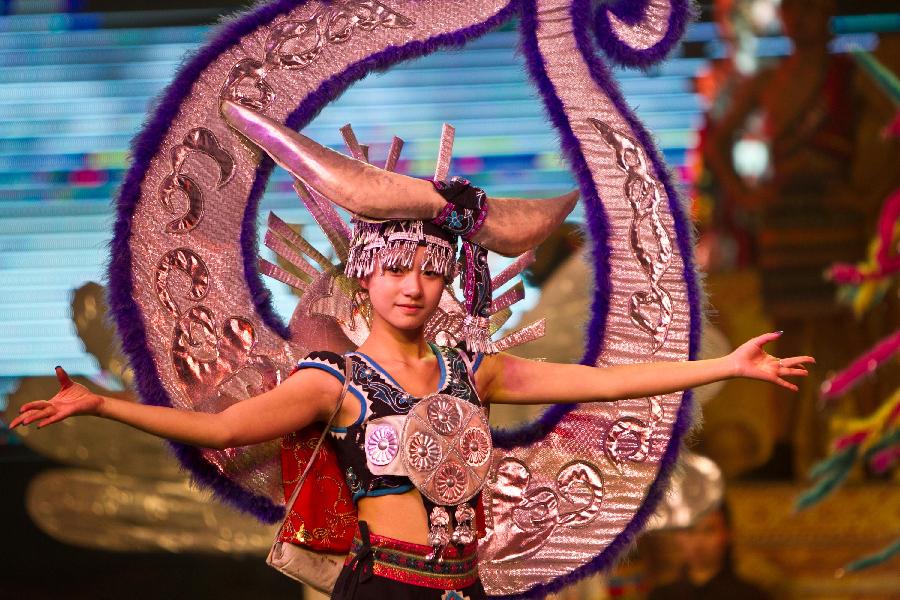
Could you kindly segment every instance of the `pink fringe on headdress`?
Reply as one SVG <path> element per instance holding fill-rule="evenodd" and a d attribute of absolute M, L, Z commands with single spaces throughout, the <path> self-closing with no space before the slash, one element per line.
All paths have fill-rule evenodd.
<path fill-rule="evenodd" d="M 381 223 L 353 220 L 353 233 L 344 274 L 351 278 L 358 278 L 367 276 L 372 273 L 378 252 L 384 245 L 384 240 L 381 235 Z"/>
<path fill-rule="evenodd" d="M 440 273 L 445 277 L 449 279 L 455 278 L 456 274 L 456 249 L 446 241 L 438 237 L 427 235 L 425 237 L 426 244 L 423 265 L 423 270 L 431 270 Z"/>
<path fill-rule="evenodd" d="M 467 349 L 470 352 L 480 352 L 486 354 L 493 354 L 498 352 L 490 338 L 490 322 L 488 318 L 471 315 L 466 315 L 461 328 L 461 333 Z"/>

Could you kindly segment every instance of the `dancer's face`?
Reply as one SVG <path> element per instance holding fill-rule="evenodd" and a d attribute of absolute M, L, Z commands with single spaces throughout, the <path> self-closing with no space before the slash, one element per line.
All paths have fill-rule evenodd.
<path fill-rule="evenodd" d="M 442 274 L 434 271 L 422 270 L 425 248 L 421 246 L 416 250 L 415 259 L 411 268 L 375 269 L 372 275 L 361 280 L 362 287 L 368 291 L 371 304 L 376 317 L 399 330 L 411 330 L 420 329 L 437 308 L 446 282 Z"/>

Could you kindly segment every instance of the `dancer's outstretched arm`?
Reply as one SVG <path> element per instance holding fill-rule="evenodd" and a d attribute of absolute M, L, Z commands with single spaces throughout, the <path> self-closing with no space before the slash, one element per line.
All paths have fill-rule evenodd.
<path fill-rule="evenodd" d="M 207 448 L 229 448 L 267 441 L 299 429 L 318 420 L 325 420 L 330 416 L 342 386 L 335 378 L 324 372 L 312 369 L 299 371 L 275 388 L 263 394 L 237 403 L 219 413 L 205 413 L 147 405 L 95 394 L 82 385 L 72 382 L 61 367 L 56 368 L 61 387 L 60 392 L 50 400 L 29 402 L 21 407 L 19 416 L 10 423 L 10 428 L 37 422 L 39 428 L 60 421 L 70 416 L 91 415 L 118 421 L 158 436 L 184 443 Z"/>
<path fill-rule="evenodd" d="M 798 388 L 783 377 L 807 376 L 805 364 L 816 362 L 811 356 L 801 356 L 779 359 L 767 354 L 762 348 L 764 344 L 778 339 L 781 333 L 769 333 L 749 340 L 727 356 L 714 359 L 678 362 L 640 363 L 599 368 L 580 365 L 538 362 L 503 354 L 486 357 L 478 371 L 477 375 L 484 399 L 488 402 L 518 404 L 565 403 L 615 400 L 646 397 L 682 390 L 730 378 L 741 377 L 768 381 L 796 392 Z"/>

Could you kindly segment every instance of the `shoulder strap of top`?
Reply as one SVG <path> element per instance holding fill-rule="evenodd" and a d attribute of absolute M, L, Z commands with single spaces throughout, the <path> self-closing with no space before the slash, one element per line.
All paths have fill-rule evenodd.
<path fill-rule="evenodd" d="M 334 376 L 339 382 L 344 383 L 345 379 L 344 375 L 348 362 L 346 356 L 328 351 L 314 351 L 309 354 L 297 364 L 297 369 L 314 368 L 322 370 L 327 372 Z"/>
<path fill-rule="evenodd" d="M 482 352 L 471 353 L 467 350 L 466 350 L 464 345 L 460 344 L 450 349 L 458 354 L 465 365 L 469 374 L 474 382 L 474 373 L 476 372 L 482 361 L 484 356 Z"/>

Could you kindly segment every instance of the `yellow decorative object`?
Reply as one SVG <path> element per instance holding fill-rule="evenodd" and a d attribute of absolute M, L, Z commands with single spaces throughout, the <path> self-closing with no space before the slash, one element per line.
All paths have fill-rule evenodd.
<path fill-rule="evenodd" d="M 309 533 L 304 524 L 301 524 L 299 529 L 295 535 L 295 539 L 300 543 L 308 543 L 311 539 L 312 536 Z"/>
<path fill-rule="evenodd" d="M 866 417 L 858 418 L 834 417 L 831 422 L 831 430 L 834 437 L 841 437 L 855 432 L 866 431 L 873 433 L 885 431 L 890 425 L 887 419 L 900 407 L 900 389 L 897 389 L 876 411 Z M 869 435 L 860 446 L 860 453 L 865 453 L 878 439 L 879 435 Z"/>

